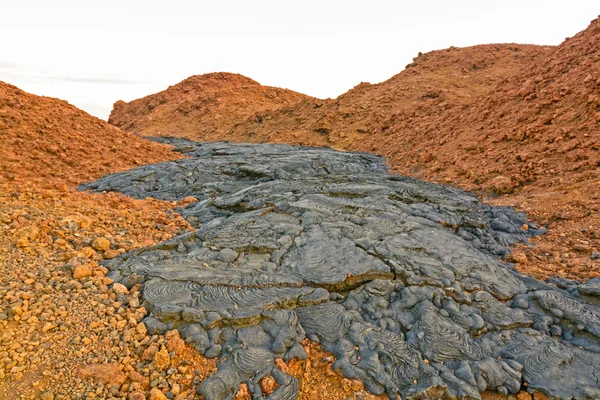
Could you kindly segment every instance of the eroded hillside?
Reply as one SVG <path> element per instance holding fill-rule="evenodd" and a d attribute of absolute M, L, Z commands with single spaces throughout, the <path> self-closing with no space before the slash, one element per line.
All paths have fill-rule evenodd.
<path fill-rule="evenodd" d="M 549 51 L 549 47 L 509 44 L 500 44 L 446 49 L 419 55 L 406 69 L 385 82 L 374 84 L 362 83 L 334 100 L 312 100 L 257 116 L 238 125 L 227 135 L 230 140 L 281 142 L 310 145 L 327 145 L 338 148 L 349 148 L 381 152 L 381 148 L 368 148 L 364 143 L 367 139 L 390 135 L 392 128 L 403 121 L 409 126 L 413 121 L 436 121 L 444 118 L 452 108 L 472 102 L 475 98 L 492 90 L 499 82 L 516 73 L 525 65 Z"/>
<path fill-rule="evenodd" d="M 94 117 L 62 100 L 29 94 L 10 84 L 0 82 L 0 136 L 2 145 L 0 147 L 0 182 L 36 182 L 37 186 L 52 187 L 59 185 L 72 185 L 100 177 L 105 174 L 125 170 L 138 165 L 163 161 L 181 157 L 171 151 L 169 146 L 154 143 L 116 128 L 102 120 Z"/>
<path fill-rule="evenodd" d="M 108 122 L 127 131 L 147 136 L 165 136 L 172 135 L 199 140 L 214 140 L 223 136 L 238 122 L 244 120 L 255 113 L 270 109 L 275 109 L 297 103 L 311 97 L 289 90 L 260 85 L 258 82 L 238 74 L 224 73 L 212 73 L 193 76 L 161 92 L 127 103 L 120 101 L 116 102 Z"/>

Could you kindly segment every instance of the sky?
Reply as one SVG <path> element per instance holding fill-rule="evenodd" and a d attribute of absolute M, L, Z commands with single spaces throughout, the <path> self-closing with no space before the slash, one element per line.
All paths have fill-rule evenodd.
<path fill-rule="evenodd" d="M 283 87 L 321 98 L 335 98 L 361 82 L 381 82 L 400 72 L 418 53 L 455 46 L 460 47 L 489 43 L 524 43 L 554 45 L 584 29 L 600 12 L 598 0 L 545 1 L 531 0 L 454 0 L 405 1 L 397 0 L 304 0 L 300 1 L 276 0 L 171 0 L 167 1 L 141 0 L 0 0 L 0 79 L 31 93 L 61 98 L 102 119 L 107 119 L 115 100 L 130 101 L 162 90 L 192 75 L 221 71 L 241 73 L 265 85 Z"/>

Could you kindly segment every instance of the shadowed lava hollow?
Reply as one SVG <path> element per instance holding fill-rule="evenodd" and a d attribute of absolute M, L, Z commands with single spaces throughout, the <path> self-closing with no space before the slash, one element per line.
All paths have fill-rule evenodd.
<path fill-rule="evenodd" d="M 175 201 L 191 195 L 200 200 L 178 210 L 197 229 L 161 244 L 127 253 L 108 262 L 110 277 L 130 288 L 139 282 L 150 313 L 145 322 L 151 333 L 175 328 L 206 357 L 219 357 L 219 372 L 202 382 L 198 390 L 208 399 L 233 399 L 241 383 L 247 383 L 255 399 L 264 398 L 258 381 L 270 374 L 280 385 L 267 399 L 296 399 L 300 382 L 277 369 L 275 360 L 308 357 L 300 342 L 306 338 L 321 344 L 338 358 L 333 367 L 346 377 L 360 379 L 370 392 L 396 398 L 436 399 L 441 398 L 480 399 L 480 391 L 492 390 L 509 395 L 527 387 L 558 399 L 600 398 L 600 330 L 599 283 L 592 280 L 583 285 L 558 279 L 552 285 L 520 274 L 497 259 L 508 254 L 508 247 L 544 231 L 512 209 L 487 206 L 462 191 L 387 173 L 383 159 L 369 154 L 338 152 L 330 149 L 258 144 L 196 143 L 179 139 L 160 139 L 176 145 L 179 151 L 192 158 L 141 167 L 81 186 L 85 190 L 122 192 L 137 198 L 152 197 Z"/>

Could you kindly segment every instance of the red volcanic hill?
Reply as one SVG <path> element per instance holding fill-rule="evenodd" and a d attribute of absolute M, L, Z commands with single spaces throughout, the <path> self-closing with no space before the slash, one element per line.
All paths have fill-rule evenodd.
<path fill-rule="evenodd" d="M 123 131 L 78 109 L 64 101 L 53 98 L 36 96 L 25 92 L 9 84 L 0 81 L 0 183 L 15 182 L 34 182 L 42 186 L 51 187 L 57 185 L 73 185 L 98 178 L 105 174 L 128 169 L 140 165 L 178 158 L 177 154 L 171 152 L 169 146 L 157 144 Z"/>
<path fill-rule="evenodd" d="M 390 163 L 396 170 L 428 179 L 454 182 L 464 188 L 503 195 L 495 203 L 519 206 L 539 221 L 553 228 L 543 239 L 530 259 L 532 271 L 554 272 L 579 279 L 599 275 L 600 263 L 593 254 L 600 248 L 600 113 L 600 19 L 595 19 L 586 29 L 524 66 L 516 73 L 503 80 L 489 92 L 451 111 L 443 118 L 431 120 L 420 118 L 391 118 L 382 124 L 389 127 L 387 134 L 377 132 L 366 136 L 364 142 L 351 144 L 348 148 L 361 148 L 379 152 L 389 157 Z"/>
<path fill-rule="evenodd" d="M 247 121 L 240 122 L 226 137 L 231 140 L 283 142 L 318 145 L 327 145 L 338 148 L 383 152 L 384 146 L 369 144 L 387 140 L 396 126 L 403 123 L 409 127 L 416 121 L 428 123 L 442 119 L 454 108 L 470 103 L 476 98 L 491 91 L 499 82 L 516 73 L 525 65 L 547 53 L 551 49 L 543 46 L 504 44 L 500 45 L 483 45 L 465 48 L 453 48 L 421 54 L 404 70 L 387 81 L 377 84 L 362 83 L 334 100 L 306 100 L 296 105 L 256 115 Z M 397 149 L 386 146 L 387 150 L 392 153 Z M 407 135 L 418 136 L 415 130 Z"/>
<path fill-rule="evenodd" d="M 391 118 L 382 124 L 390 126 L 387 134 L 375 133 L 364 146 L 377 147 L 389 155 L 394 166 L 405 172 L 417 167 L 426 178 L 447 178 L 473 188 L 493 189 L 501 193 L 522 187 L 537 186 L 548 189 L 563 182 L 576 183 L 598 178 L 600 134 L 600 20 L 594 20 L 587 29 L 527 64 L 516 73 L 502 80 L 490 91 L 470 102 L 454 109 L 443 118 L 432 123 L 424 119 L 414 120 Z"/>
<path fill-rule="evenodd" d="M 212 73 L 193 76 L 161 92 L 127 103 L 120 101 L 116 102 L 108 122 L 127 131 L 147 136 L 162 135 L 182 137 L 199 140 L 212 140 L 221 139 L 237 123 L 256 113 L 297 103 L 311 97 L 289 90 L 260 85 L 258 82 L 238 74 L 224 73 Z"/>

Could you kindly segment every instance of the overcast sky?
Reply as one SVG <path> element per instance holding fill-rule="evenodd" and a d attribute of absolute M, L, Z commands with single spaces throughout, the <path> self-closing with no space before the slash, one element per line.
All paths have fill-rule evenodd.
<path fill-rule="evenodd" d="M 584 29 L 600 12 L 599 1 L 457 0 L 404 1 L 354 0 L 253 1 L 249 0 L 160 0 L 0 0 L 0 79 L 35 94 L 61 98 L 103 119 L 107 118 L 114 102 L 120 99 L 128 101 L 159 91 L 192 75 L 218 71 L 238 72 L 267 85 L 287 88 L 321 98 L 336 97 L 362 81 L 374 83 L 386 80 L 403 69 L 417 53 L 454 46 L 460 47 L 486 43 L 508 43 L 556 44 Z"/>

